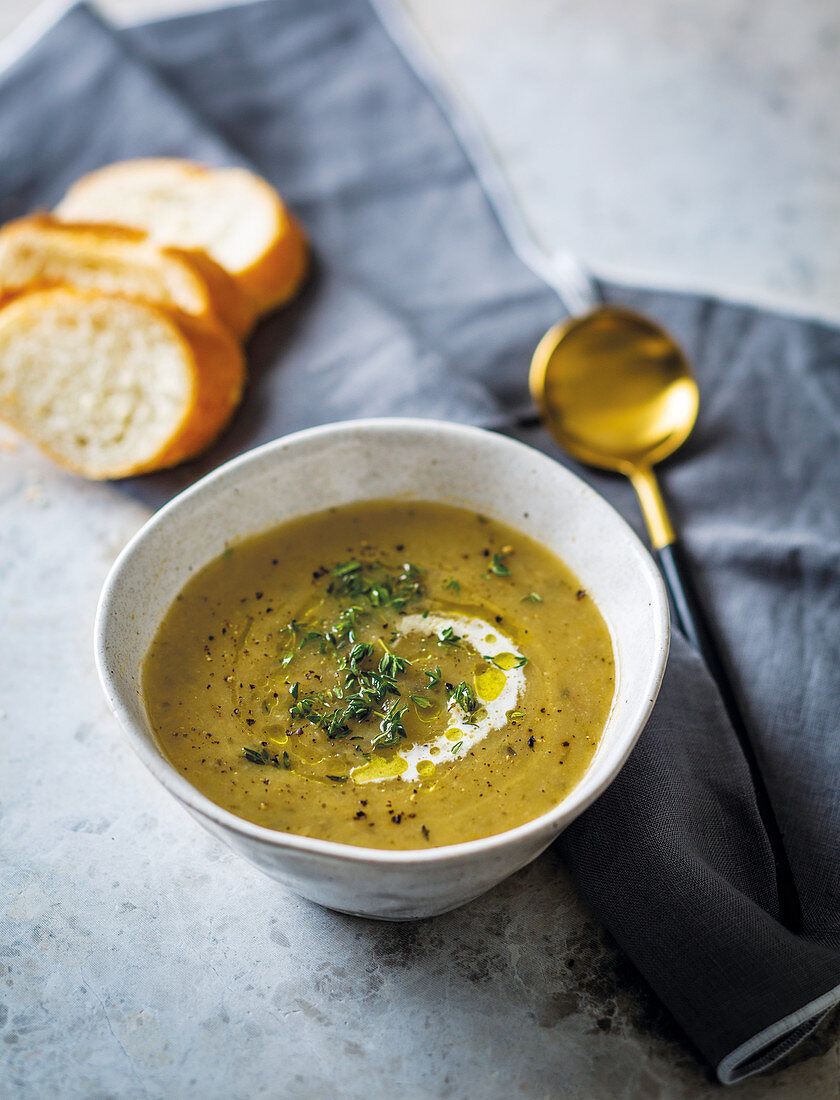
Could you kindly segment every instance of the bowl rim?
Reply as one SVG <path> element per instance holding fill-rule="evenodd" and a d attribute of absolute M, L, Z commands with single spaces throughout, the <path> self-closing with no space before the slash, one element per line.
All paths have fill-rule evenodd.
<path fill-rule="evenodd" d="M 190 811 L 224 829 L 273 848 L 346 862 L 405 867 L 441 862 L 445 863 L 491 854 L 518 842 L 556 836 L 565 818 L 573 820 L 588 808 L 617 777 L 635 746 L 656 701 L 666 668 L 670 644 L 670 611 L 662 577 L 651 556 L 629 524 L 609 502 L 571 470 L 531 446 L 488 429 L 455 422 L 405 417 L 373 417 L 333 422 L 302 429 L 257 446 L 220 465 L 180 492 L 146 520 L 117 556 L 104 581 L 97 607 L 94 628 L 95 666 L 109 706 L 137 756 L 169 794 Z M 484 837 L 425 849 L 387 849 L 371 848 L 280 831 L 248 821 L 217 805 L 183 777 L 155 744 L 150 726 L 152 745 L 135 729 L 136 723 L 122 699 L 122 691 L 108 665 L 108 621 L 112 604 L 117 599 L 120 580 L 138 547 L 187 502 L 206 493 L 268 454 L 281 453 L 298 443 L 329 436 L 396 430 L 439 435 L 444 434 L 469 439 L 493 439 L 500 448 L 527 455 L 550 471 L 565 478 L 587 497 L 609 511 L 636 553 L 638 564 L 649 582 L 656 657 L 632 709 L 621 724 L 634 729 L 617 751 L 612 766 L 597 784 L 576 798 L 584 783 L 587 772 L 561 801 L 543 814 L 510 829 Z"/>

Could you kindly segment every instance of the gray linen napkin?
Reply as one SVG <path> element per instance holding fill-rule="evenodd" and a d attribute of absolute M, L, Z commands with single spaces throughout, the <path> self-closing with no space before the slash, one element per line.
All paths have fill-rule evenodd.
<path fill-rule="evenodd" d="M 664 476 L 704 600 L 723 640 L 786 841 L 803 906 L 804 930 L 795 936 L 778 923 L 772 862 L 744 762 L 712 683 L 697 656 L 677 637 L 655 713 L 618 781 L 558 842 L 582 890 L 628 955 L 725 1083 L 768 1066 L 807 1034 L 840 996 L 840 519 L 840 330 L 818 323 L 700 297 L 606 285 L 605 296 L 645 310 L 673 329 L 697 367 L 703 408 L 696 432 Z M 82 5 L 71 8 L 43 38 L 0 75 L 0 217 L 5 219 L 56 201 L 78 174 L 110 160 L 146 154 L 177 154 L 216 163 L 251 163 L 280 189 L 310 231 L 315 255 L 314 271 L 300 300 L 260 325 L 249 347 L 252 376 L 246 402 L 231 429 L 209 455 L 179 470 L 125 483 L 130 493 L 156 506 L 225 458 L 292 429 L 337 419 L 383 414 L 439 417 L 500 426 L 562 460 L 542 430 L 517 427 L 529 407 L 525 372 L 535 342 L 563 311 L 554 292 L 516 256 L 446 113 L 394 43 L 368 0 L 265 1 L 115 32 Z M 636 504 L 622 481 L 578 470 L 637 526 Z"/>

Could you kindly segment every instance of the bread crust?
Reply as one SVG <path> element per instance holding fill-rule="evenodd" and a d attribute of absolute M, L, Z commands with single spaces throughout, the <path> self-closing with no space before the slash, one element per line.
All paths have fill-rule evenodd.
<path fill-rule="evenodd" d="M 228 423 L 241 400 L 246 377 L 245 360 L 240 347 L 224 328 L 198 324 L 191 318 L 167 311 L 174 327 L 189 349 L 195 364 L 195 382 L 191 405 L 178 430 L 158 453 L 148 460 L 145 469 L 131 471 L 137 473 L 174 466 L 198 455 L 213 443 Z"/>
<path fill-rule="evenodd" d="M 13 322 L 18 314 L 47 308 L 55 296 L 74 300 L 80 308 L 84 302 L 101 301 L 129 302 L 141 310 L 147 310 L 166 328 L 181 350 L 190 378 L 190 391 L 177 425 L 157 451 L 128 464 L 95 469 L 73 461 L 16 420 L 12 408 L 0 405 L 0 418 L 31 441 L 48 457 L 65 468 L 93 480 L 111 480 L 125 478 L 171 467 L 196 456 L 215 440 L 227 424 L 240 401 L 245 379 L 245 363 L 242 351 L 227 329 L 217 322 L 201 321 L 172 309 L 123 296 L 64 287 L 22 293 L 10 304 L 0 309 L 0 327 Z"/>
<path fill-rule="evenodd" d="M 162 247 L 162 252 L 190 266 L 206 286 L 211 306 L 210 312 L 238 339 L 245 339 L 254 326 L 258 313 L 249 297 L 245 295 L 235 279 L 207 254 L 198 250 L 189 250 L 172 247 Z"/>
<path fill-rule="evenodd" d="M 309 252 L 307 240 L 299 224 L 284 207 L 282 214 L 284 229 L 277 237 L 273 246 L 263 255 L 258 263 L 240 273 L 239 282 L 244 292 L 253 303 L 259 315 L 264 315 L 287 303 L 295 296 L 305 280 L 309 266 Z"/>

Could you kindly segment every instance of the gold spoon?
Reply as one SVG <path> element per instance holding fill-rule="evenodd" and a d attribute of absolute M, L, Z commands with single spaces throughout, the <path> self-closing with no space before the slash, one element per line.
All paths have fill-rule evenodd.
<path fill-rule="evenodd" d="M 801 916 L 794 883 L 770 801 L 734 692 L 700 604 L 653 469 L 656 464 L 673 453 L 689 436 L 697 416 L 700 395 L 688 362 L 674 339 L 655 323 L 638 313 L 612 306 L 602 306 L 558 324 L 546 333 L 533 355 L 529 385 L 545 425 L 560 445 L 583 463 L 624 474 L 634 486 L 674 607 L 677 623 L 682 632 L 699 651 L 716 682 L 752 775 L 758 807 L 775 857 L 781 914 L 788 927 L 797 927 Z"/>

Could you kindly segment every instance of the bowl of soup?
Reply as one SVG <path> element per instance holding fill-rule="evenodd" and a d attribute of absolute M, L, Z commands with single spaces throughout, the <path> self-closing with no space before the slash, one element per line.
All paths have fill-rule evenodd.
<path fill-rule="evenodd" d="M 427 421 L 393 419 L 346 422 L 302 431 L 244 454 L 198 482 L 153 516 L 118 557 L 103 588 L 96 623 L 96 660 L 108 702 L 146 767 L 200 824 L 278 882 L 315 902 L 355 915 L 400 920 L 433 915 L 466 903 L 539 855 L 611 782 L 628 756 L 653 706 L 666 663 L 669 635 L 667 602 L 658 570 L 634 533 L 603 499 L 564 467 L 521 443 L 480 429 Z"/>

